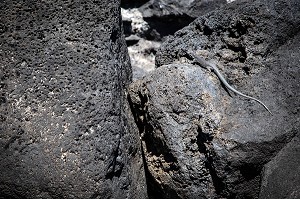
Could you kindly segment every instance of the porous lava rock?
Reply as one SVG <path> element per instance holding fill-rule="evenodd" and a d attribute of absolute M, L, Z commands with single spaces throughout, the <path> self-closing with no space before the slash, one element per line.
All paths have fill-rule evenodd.
<path fill-rule="evenodd" d="M 131 68 L 123 33 L 119 1 L 67 1 L 55 0 L 51 1 L 5 0 L 0 2 L 0 78 L 1 82 L 0 119 L 0 198 L 7 199 L 33 199 L 76 198 L 80 199 L 129 198 L 147 198 L 145 184 L 144 172 L 137 129 L 129 113 L 129 108 L 125 95 L 126 87 L 131 79 Z"/>

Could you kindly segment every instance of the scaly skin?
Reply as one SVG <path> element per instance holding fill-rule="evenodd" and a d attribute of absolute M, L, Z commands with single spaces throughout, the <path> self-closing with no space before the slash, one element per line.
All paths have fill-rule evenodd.
<path fill-rule="evenodd" d="M 249 99 L 254 100 L 260 104 L 272 115 L 271 111 L 268 108 L 264 103 L 259 100 L 255 98 L 244 94 L 238 91 L 230 85 L 228 83 L 221 73 L 220 72 L 215 64 L 211 62 L 206 61 L 205 59 L 201 57 L 196 55 L 196 54 L 189 52 L 187 53 L 192 56 L 200 65 L 204 67 L 212 70 L 217 76 L 220 80 L 226 87 L 227 88 L 238 95 L 242 96 Z"/>

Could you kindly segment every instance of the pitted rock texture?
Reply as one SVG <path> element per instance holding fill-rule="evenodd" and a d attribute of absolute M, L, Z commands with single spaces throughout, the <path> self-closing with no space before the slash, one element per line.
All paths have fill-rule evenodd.
<path fill-rule="evenodd" d="M 131 70 L 122 28 L 120 13 L 119 1 L 5 1 L 0 1 L 0 58 L 1 99 L 0 104 L 0 198 L 40 198 L 86 198 L 146 198 L 144 174 L 137 129 L 130 116 L 125 93 L 125 88 L 131 80 Z"/>
<path fill-rule="evenodd" d="M 149 0 L 149 1 L 140 7 L 141 13 L 142 12 L 144 17 L 147 18 L 157 17 L 178 16 L 176 17 L 182 16 L 183 18 L 184 14 L 187 17 L 196 18 L 211 11 L 224 5 L 229 2 L 225 0 Z"/>
<path fill-rule="evenodd" d="M 155 62 L 154 60 L 156 52 L 162 42 L 167 36 L 172 35 L 177 31 L 188 25 L 190 23 L 195 19 L 200 16 L 226 4 L 226 0 L 152 0 L 148 1 L 140 0 L 135 0 L 129 1 L 122 1 L 121 8 L 122 6 L 122 16 L 124 27 L 124 33 L 126 37 L 126 42 L 128 46 L 129 55 L 131 59 L 131 63 L 133 68 L 133 80 L 140 79 L 155 68 Z"/>
<path fill-rule="evenodd" d="M 141 133 L 143 147 L 145 152 L 145 159 L 149 176 L 152 181 L 148 182 L 150 198 L 211 198 L 216 195 L 214 187 L 212 185 L 214 180 L 211 175 L 207 160 L 206 147 L 203 141 L 210 141 L 213 136 L 217 131 L 216 127 L 219 126 L 224 110 L 220 109 L 222 99 L 216 78 L 210 78 L 208 73 L 204 71 L 199 67 L 187 64 L 175 65 L 164 65 L 140 81 L 138 81 L 131 85 L 129 94 L 133 110 L 136 110 L 135 118 Z"/>
<path fill-rule="evenodd" d="M 131 86 L 130 97 L 133 111 L 144 143 L 143 147 L 147 169 L 147 179 L 150 189 L 154 190 L 152 198 L 258 198 L 260 194 L 269 193 L 274 186 L 264 186 L 266 190 L 261 191 L 262 172 L 265 165 L 275 157 L 293 138 L 299 134 L 300 122 L 299 118 L 300 62 L 299 38 L 300 22 L 300 2 L 295 0 L 279 0 L 273 1 L 253 0 L 233 3 L 199 18 L 163 43 L 156 56 L 156 65 L 158 71 Z M 186 53 L 189 50 L 207 59 L 217 62 L 220 70 L 231 85 L 241 92 L 260 99 L 269 107 L 273 114 L 271 115 L 257 103 L 235 95 L 226 90 L 219 82 L 214 73 L 209 73 L 207 69 L 201 67 Z M 184 102 L 193 99 L 196 104 L 197 98 L 191 94 L 198 89 L 200 95 L 205 93 L 201 85 L 208 82 L 216 86 L 217 96 L 210 90 L 211 104 L 213 109 L 200 108 Z M 199 82 L 192 83 L 189 76 L 178 75 L 178 68 L 183 66 L 193 68 L 197 66 L 208 75 L 199 77 Z M 197 128 L 187 128 L 196 122 L 190 115 L 201 115 Z M 177 92 L 178 81 L 186 86 L 191 90 Z M 297 193 L 298 186 L 291 186 L 289 191 Z M 189 69 L 182 68 L 180 74 L 185 74 Z M 185 170 L 188 160 L 192 167 Z M 217 116 L 219 122 L 210 123 Z M 207 111 L 204 115 L 198 113 L 202 110 Z M 177 104 L 183 105 L 187 104 L 187 108 L 183 108 Z M 170 113 L 174 105 L 174 109 L 172 118 Z M 200 164 L 201 172 L 195 164 Z M 264 180 L 269 180 L 268 173 Z M 197 184 L 197 189 L 190 188 Z M 200 103 L 204 108 L 206 103 Z M 208 81 L 213 77 L 215 81 Z M 191 95 L 185 94 L 190 91 Z M 196 178 L 191 177 L 192 173 Z"/>

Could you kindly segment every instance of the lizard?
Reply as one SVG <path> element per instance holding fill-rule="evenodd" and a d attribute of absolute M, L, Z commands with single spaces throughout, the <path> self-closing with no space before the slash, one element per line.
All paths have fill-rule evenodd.
<path fill-rule="evenodd" d="M 255 101 L 262 105 L 271 115 L 273 115 L 271 111 L 269 109 L 264 103 L 259 100 L 255 98 L 242 93 L 237 90 L 230 85 L 221 73 L 215 63 L 213 62 L 206 61 L 205 59 L 189 51 L 187 53 L 195 59 L 201 66 L 210 70 L 216 74 L 216 75 L 219 79 L 224 85 L 226 88 L 230 90 L 236 94 L 241 96 Z"/>

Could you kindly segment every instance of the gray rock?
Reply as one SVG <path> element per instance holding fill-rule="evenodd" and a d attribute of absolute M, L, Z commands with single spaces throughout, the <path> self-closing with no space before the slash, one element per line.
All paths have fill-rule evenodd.
<path fill-rule="evenodd" d="M 269 2 L 261 0 L 230 3 L 221 10 L 214 11 L 195 20 L 192 24 L 178 32 L 163 43 L 156 57 L 156 64 L 159 68 L 148 77 L 131 85 L 130 96 L 133 111 L 142 136 L 143 148 L 147 165 L 147 174 L 148 186 L 154 193 L 151 198 L 259 198 L 262 169 L 281 149 L 295 137 L 300 126 L 299 111 L 300 70 L 299 66 L 300 48 L 298 33 L 300 29 L 300 2 L 295 0 L 284 1 L 280 0 Z M 222 86 L 214 74 L 202 68 L 196 69 L 196 64 L 186 52 L 188 49 L 201 56 L 218 62 L 218 66 L 230 84 L 238 90 L 261 100 L 269 107 L 273 114 L 271 115 L 255 102 L 234 95 L 230 96 L 228 92 Z"/>
<path fill-rule="evenodd" d="M 263 175 L 261 189 L 260 197 L 258 198 L 264 199 L 283 198 L 292 199 L 296 199 L 300 198 L 300 144 L 299 146 L 300 140 L 300 135 L 299 133 L 297 137 L 296 137 L 281 150 L 273 160 L 266 164 L 263 171 Z"/>
<path fill-rule="evenodd" d="M 137 128 L 130 117 L 128 104 L 125 95 L 125 89 L 131 78 L 131 72 L 130 63 L 122 31 L 119 13 L 119 1 L 102 1 L 0 1 L 0 41 L 1 45 L 0 54 L 0 93 L 0 198 L 46 198 L 94 198 L 146 198 L 146 191 L 144 174 Z"/>
<path fill-rule="evenodd" d="M 164 40 L 164 37 L 174 33 L 190 23 L 197 17 L 204 14 L 225 4 L 226 0 L 194 0 L 190 1 L 184 0 L 179 1 L 169 0 L 134 1 L 130 1 L 122 1 L 122 9 L 121 10 L 124 27 L 124 33 L 126 37 L 126 42 L 129 50 L 129 54 L 133 68 L 133 80 L 139 79 L 155 68 L 154 57 L 153 59 L 155 53 L 158 48 L 157 46 Z"/>
<path fill-rule="evenodd" d="M 139 8 L 143 14 L 144 18 L 157 17 L 176 16 L 185 15 L 189 16 L 193 18 L 196 18 L 213 10 L 227 3 L 227 1 L 225 0 L 150 0 Z"/>
<path fill-rule="evenodd" d="M 300 88 L 299 84 L 290 84 L 289 89 L 285 90 L 287 98 L 286 97 L 287 103 L 291 105 L 290 110 L 291 108 L 292 113 L 296 118 L 297 122 L 293 125 L 298 135 L 289 143 L 268 163 L 264 167 L 263 171 L 260 195 L 261 199 L 283 198 L 292 199 L 296 199 L 300 198 L 300 145 L 299 122 L 300 118 L 299 113 L 300 109 L 299 98 L 299 92 Z M 290 82 L 290 80 L 295 78 L 295 80 L 299 82 L 299 67 L 300 45 L 299 43 L 300 39 L 300 34 L 298 33 L 297 35 L 285 44 L 283 45 L 276 51 L 274 56 L 279 57 L 276 61 L 282 68 L 281 73 L 285 72 L 288 75 L 285 78 Z M 298 72 L 294 72 L 290 67 L 293 66 L 298 66 Z M 298 96 L 296 99 L 291 96 Z M 296 95 L 292 92 L 298 93 Z"/>
<path fill-rule="evenodd" d="M 205 140 L 211 140 L 213 132 L 209 129 L 218 126 L 224 113 L 224 109 L 220 109 L 222 101 L 217 79 L 211 79 L 207 73 L 197 66 L 180 64 L 174 64 L 160 67 L 142 80 L 131 85 L 130 90 L 130 96 L 132 107 L 136 114 L 135 118 L 140 129 L 147 167 L 149 173 L 154 180 L 148 182 L 150 187 L 149 193 L 151 198 L 210 198 L 216 195 L 214 187 L 212 186 L 213 180 L 207 167 L 207 163 L 205 154 L 206 148 L 202 142 Z"/>

